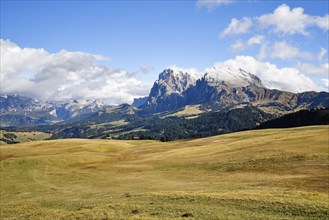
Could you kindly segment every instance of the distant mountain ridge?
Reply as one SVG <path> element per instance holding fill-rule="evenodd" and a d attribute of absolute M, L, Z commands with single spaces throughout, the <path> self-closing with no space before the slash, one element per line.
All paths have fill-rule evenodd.
<path fill-rule="evenodd" d="M 5 112 L 24 112 L 43 111 L 50 111 L 54 110 L 54 105 L 50 103 L 44 102 L 30 98 L 30 97 L 14 94 L 12 95 L 4 95 L 0 96 L 0 112 L 4 113 Z"/>
<path fill-rule="evenodd" d="M 11 94 L 9 95 L 4 95 L 0 96 L 0 122 L 1 126 L 30 126 L 44 124 L 49 124 L 58 122 L 62 120 L 66 120 L 74 117 L 79 115 L 93 112 L 97 112 L 103 109 L 105 105 L 104 103 L 98 100 L 88 100 L 80 99 L 69 101 L 63 103 L 47 102 L 33 99 L 29 97 L 15 94 Z"/>
<path fill-rule="evenodd" d="M 106 122 L 112 122 L 111 116 L 118 121 L 136 116 L 134 120 L 140 117 L 146 117 L 158 114 L 160 118 L 169 115 L 182 115 L 182 109 L 188 106 L 191 118 L 195 118 L 210 112 L 228 112 L 228 108 L 231 110 L 245 106 L 253 107 L 268 115 L 265 117 L 257 117 L 258 119 L 254 121 L 255 125 L 266 120 L 277 117 L 303 109 L 325 108 L 329 108 L 329 93 L 325 92 L 314 92 L 314 91 L 298 93 L 289 92 L 266 88 L 259 77 L 238 67 L 216 64 L 215 66 L 206 69 L 204 73 L 197 72 L 196 70 L 186 70 L 175 67 L 168 68 L 161 72 L 158 79 L 154 83 L 148 96 L 143 98 L 135 99 L 131 106 L 127 104 L 112 108 L 101 101 L 97 100 L 78 99 L 67 101 L 62 103 L 54 102 L 47 102 L 33 99 L 29 97 L 14 94 L 8 95 L 2 95 L 0 98 L 0 127 L 21 127 L 43 125 L 48 125 L 60 122 L 61 124 L 84 121 L 84 125 L 102 123 L 103 118 Z M 120 109 L 126 109 L 130 114 L 122 113 Z M 143 129 L 143 122 L 137 129 Z"/>

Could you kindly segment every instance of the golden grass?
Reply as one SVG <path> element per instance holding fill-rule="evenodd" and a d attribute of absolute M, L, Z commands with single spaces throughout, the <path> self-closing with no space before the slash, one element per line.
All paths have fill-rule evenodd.
<path fill-rule="evenodd" d="M 188 105 L 184 107 L 183 110 L 170 114 L 163 116 L 163 118 L 168 117 L 185 117 L 187 119 L 191 119 L 199 117 L 200 114 L 205 112 L 205 111 L 200 109 L 201 105 Z"/>
<path fill-rule="evenodd" d="M 327 219 L 329 214 L 329 136 L 329 125 L 286 129 L 272 129 L 240 132 L 207 138 L 169 142 L 145 141 L 94 140 L 72 139 L 35 142 L 13 145 L 1 146 L 1 210 L 0 219 L 7 219 L 183 219 L 187 217 L 193 219 Z"/>

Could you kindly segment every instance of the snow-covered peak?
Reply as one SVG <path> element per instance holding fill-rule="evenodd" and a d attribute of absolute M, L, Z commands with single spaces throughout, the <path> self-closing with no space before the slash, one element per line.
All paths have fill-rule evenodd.
<path fill-rule="evenodd" d="M 53 108 L 53 105 L 49 103 L 40 101 L 41 100 L 36 100 L 32 98 L 26 96 L 15 94 L 3 94 L 5 95 L 1 95 L 0 102 L 0 109 L 1 111 L 12 112 L 20 112 L 22 111 L 27 112 L 44 111 L 48 109 Z"/>
<path fill-rule="evenodd" d="M 207 68 L 205 71 L 205 80 L 212 84 L 224 84 L 235 87 L 244 87 L 250 85 L 255 85 L 262 86 L 261 80 L 256 76 L 240 68 L 222 64 L 224 63 L 218 63 L 211 67 L 212 68 Z"/>
<path fill-rule="evenodd" d="M 81 99 L 76 99 L 72 101 L 67 103 L 64 105 L 66 109 L 76 109 L 74 110 L 81 109 L 88 108 L 88 107 L 93 109 L 94 108 L 100 108 L 104 106 L 104 104 L 101 100 L 97 100 Z"/>

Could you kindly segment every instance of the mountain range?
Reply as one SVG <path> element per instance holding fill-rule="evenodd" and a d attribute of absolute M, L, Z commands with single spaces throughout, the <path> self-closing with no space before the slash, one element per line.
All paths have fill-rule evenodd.
<path fill-rule="evenodd" d="M 35 100 L 29 97 L 13 94 L 1 95 L 0 100 L 0 121 L 3 128 L 35 130 L 46 131 L 53 134 L 53 138 L 73 137 L 102 138 L 109 136 L 120 138 L 127 138 L 132 135 L 136 135 L 154 139 L 173 140 L 179 138 L 183 138 L 214 135 L 244 129 L 254 128 L 261 123 L 303 109 L 329 108 L 329 93 L 309 91 L 300 93 L 295 93 L 267 88 L 257 76 L 240 68 L 222 65 L 215 65 L 201 73 L 194 71 L 187 71 L 174 67 L 166 69 L 160 73 L 151 90 L 149 96 L 135 99 L 132 105 L 124 104 L 117 106 L 106 105 L 101 100 L 91 100 L 79 99 L 62 102 L 49 102 Z"/>
<path fill-rule="evenodd" d="M 80 99 L 69 101 L 63 103 L 57 102 L 46 102 L 38 100 L 25 96 L 14 94 L 12 95 L 4 95 L 0 96 L 0 114 L 1 112 L 0 121 L 2 127 L 13 126 L 29 126 L 45 124 L 52 124 L 60 121 L 67 120 L 76 116 L 88 113 L 95 112 L 99 111 L 103 109 L 105 105 L 102 101 L 98 100 L 88 100 Z"/>
<path fill-rule="evenodd" d="M 206 69 L 205 74 L 190 74 L 179 69 L 166 69 L 159 75 L 159 79 L 155 82 L 145 104 L 141 107 L 147 112 L 160 112 L 177 109 L 187 105 L 191 105 L 202 104 L 216 110 L 243 103 L 249 103 L 258 108 L 268 113 L 278 116 L 301 109 L 311 109 L 321 107 L 329 107 L 329 94 L 326 92 L 311 92 L 295 93 L 266 88 L 258 77 L 240 68 L 236 68 L 228 66 L 216 66 Z"/>

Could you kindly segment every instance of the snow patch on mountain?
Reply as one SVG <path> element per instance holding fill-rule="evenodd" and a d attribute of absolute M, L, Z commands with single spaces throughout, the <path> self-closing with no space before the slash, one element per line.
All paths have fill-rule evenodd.
<path fill-rule="evenodd" d="M 208 68 L 204 71 L 206 72 L 204 76 L 205 80 L 211 85 L 214 86 L 224 84 L 233 87 L 244 87 L 252 85 L 260 86 L 263 87 L 261 80 L 256 76 L 240 68 L 228 65 L 224 65 L 223 63 L 218 63 L 211 67 L 212 68 Z"/>
<path fill-rule="evenodd" d="M 74 117 L 81 114 L 96 112 L 102 109 L 106 105 L 100 100 L 99 100 L 79 99 L 74 99 L 76 100 L 70 101 L 57 108 L 57 115 L 61 118 L 65 119 Z"/>
<path fill-rule="evenodd" d="M 29 114 L 35 116 L 39 115 L 43 117 L 46 116 L 51 116 L 60 119 L 68 119 L 74 117 L 78 115 L 87 113 L 96 112 L 103 109 L 105 105 L 101 100 L 79 99 L 74 100 L 63 103 L 50 102 L 46 102 L 38 100 L 28 97 L 20 95 L 14 94 L 5 94 L 0 96 L 0 112 L 11 114 L 9 113 L 19 113 L 24 115 Z"/>

